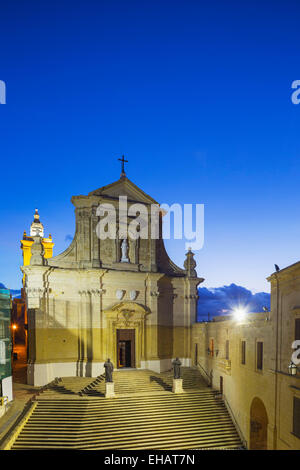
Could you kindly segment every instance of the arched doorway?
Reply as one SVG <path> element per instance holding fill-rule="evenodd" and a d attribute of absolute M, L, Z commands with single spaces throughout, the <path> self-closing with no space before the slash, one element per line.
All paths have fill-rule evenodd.
<path fill-rule="evenodd" d="M 145 340 L 145 318 L 150 312 L 149 308 L 145 306 L 132 301 L 123 301 L 104 311 L 107 323 L 106 334 L 106 341 L 103 345 L 103 357 L 110 357 L 116 368 L 130 367 L 142 368 L 142 362 L 146 361 Z"/>
<path fill-rule="evenodd" d="M 260 398 L 255 397 L 252 402 L 250 412 L 250 450 L 267 450 L 267 438 L 268 418 L 266 410 L 264 404 Z"/>
<path fill-rule="evenodd" d="M 129 367 L 131 368 L 135 368 L 135 329 L 117 329 L 117 368 L 125 368 Z"/>

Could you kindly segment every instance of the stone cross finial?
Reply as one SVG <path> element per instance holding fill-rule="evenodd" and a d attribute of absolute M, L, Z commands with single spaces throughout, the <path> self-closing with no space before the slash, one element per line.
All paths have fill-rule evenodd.
<path fill-rule="evenodd" d="M 124 155 L 122 155 L 122 159 L 119 158 L 118 160 L 121 161 L 122 166 L 121 177 L 125 177 L 126 175 L 124 165 L 125 162 L 128 162 L 128 160 L 125 160 Z"/>

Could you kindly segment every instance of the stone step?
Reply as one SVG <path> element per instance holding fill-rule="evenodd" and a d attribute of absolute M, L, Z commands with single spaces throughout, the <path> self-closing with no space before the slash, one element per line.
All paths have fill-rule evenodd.
<path fill-rule="evenodd" d="M 126 371 L 114 373 L 115 390 L 120 390 L 125 394 L 110 400 L 101 396 L 94 397 L 87 394 L 80 396 L 76 393 L 90 384 L 93 393 L 99 393 L 105 389 L 105 383 L 103 377 L 100 383 L 92 385 L 95 379 L 79 378 L 66 378 L 39 396 L 37 406 L 14 443 L 13 449 L 80 449 L 84 450 L 111 449 L 159 449 L 163 450 L 188 449 L 235 449 L 241 447 L 241 442 L 233 423 L 223 402 L 215 397 L 214 392 L 205 385 L 194 370 L 183 370 L 187 388 L 184 394 L 174 394 L 165 388 L 166 382 L 172 383 L 172 374 L 156 374 L 150 371 Z M 131 394 L 130 390 L 139 391 Z M 151 383 L 150 376 L 155 378 Z"/>
<path fill-rule="evenodd" d="M 149 370 L 126 369 L 115 372 L 113 377 L 114 381 L 116 394 L 128 394 L 162 390 L 171 391 L 173 380 L 173 375 L 170 371 L 159 374 Z M 100 376 L 94 379 L 89 378 L 65 377 L 57 384 L 50 384 L 49 389 L 44 392 L 47 396 L 52 396 L 55 394 L 65 395 L 82 393 L 91 396 L 104 396 L 105 392 L 105 381 L 104 376 Z M 182 368 L 183 390 L 207 388 L 198 370 L 186 368 Z"/>

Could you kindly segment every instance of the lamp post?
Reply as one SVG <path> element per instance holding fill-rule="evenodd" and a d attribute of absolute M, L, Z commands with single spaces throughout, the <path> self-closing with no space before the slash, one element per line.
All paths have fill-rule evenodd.
<path fill-rule="evenodd" d="M 291 361 L 288 367 L 289 373 L 289 374 L 294 376 L 295 375 L 297 374 L 297 369 L 298 369 L 296 365 Z"/>
<path fill-rule="evenodd" d="M 12 324 L 12 351 L 14 351 L 15 341 L 15 332 L 17 328 L 18 327 L 14 324 Z"/>

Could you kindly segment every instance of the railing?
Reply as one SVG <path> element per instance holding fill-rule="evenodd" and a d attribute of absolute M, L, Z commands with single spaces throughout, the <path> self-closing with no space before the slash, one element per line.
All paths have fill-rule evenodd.
<path fill-rule="evenodd" d="M 200 367 L 202 372 L 204 372 L 205 375 L 204 378 L 208 383 L 208 386 L 211 387 L 212 385 L 212 375 L 207 373 L 207 372 L 199 362 L 196 362 L 196 366 L 199 366 Z"/>
<path fill-rule="evenodd" d="M 23 410 L 16 420 L 12 425 L 7 432 L 3 437 L 0 442 L 0 450 L 10 450 L 20 433 L 36 407 L 39 402 L 30 399 L 25 406 Z"/>
<path fill-rule="evenodd" d="M 234 415 L 234 414 L 225 396 L 221 391 L 215 390 L 215 396 L 218 395 L 222 398 L 230 416 L 235 426 L 241 440 L 244 448 L 247 449 L 247 442 Z M 205 374 L 204 378 L 208 381 L 208 385 L 212 388 L 212 371 L 209 375 L 207 372 L 199 362 L 195 364 L 200 367 L 201 371 Z"/>
<path fill-rule="evenodd" d="M 297 374 L 293 375 L 288 372 L 283 371 L 281 370 L 277 370 L 271 369 L 269 370 L 273 373 L 276 373 L 291 377 L 292 378 L 296 379 L 300 379 L 300 373 L 299 374 L 298 371 L 300 372 L 300 370 L 299 366 L 298 368 Z"/>
<path fill-rule="evenodd" d="M 230 372 L 231 370 L 231 360 L 227 359 L 219 359 L 217 363 L 217 366 L 226 372 Z"/>
<path fill-rule="evenodd" d="M 243 434 L 238 423 L 230 406 L 224 394 L 223 395 L 223 400 L 228 411 L 235 426 L 241 440 L 244 448 L 247 449 L 248 449 L 247 442 L 247 440 L 245 439 Z"/>

